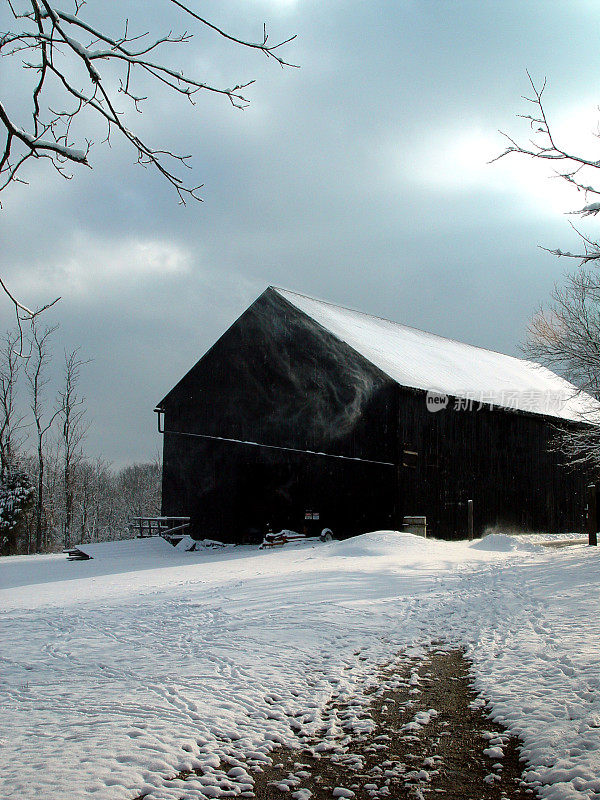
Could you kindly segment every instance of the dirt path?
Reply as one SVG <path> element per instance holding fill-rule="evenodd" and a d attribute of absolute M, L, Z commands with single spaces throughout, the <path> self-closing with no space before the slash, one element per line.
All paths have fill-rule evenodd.
<path fill-rule="evenodd" d="M 424 657 L 401 656 L 380 671 L 360 696 L 342 703 L 334 698 L 324 712 L 324 727 L 312 738 L 298 738 L 299 749 L 280 747 L 271 753 L 271 765 L 249 754 L 246 761 L 222 761 L 212 776 L 215 785 L 203 787 L 209 796 L 256 798 L 260 800 L 330 800 L 334 798 L 365 800 L 423 800 L 428 797 L 449 800 L 533 800 L 536 791 L 522 780 L 523 765 L 519 759 L 518 742 L 487 716 L 484 703 L 472 689 L 468 661 L 460 649 L 434 648 Z M 181 799 L 185 800 L 185 782 L 208 777 L 200 770 L 183 772 L 169 779 L 181 787 Z M 301 721 L 290 718 L 291 729 L 301 731 Z"/>
<path fill-rule="evenodd" d="M 280 750 L 273 753 L 274 766 L 255 776 L 254 793 L 259 800 L 281 800 L 289 791 L 293 800 L 323 800 L 335 797 L 355 797 L 359 800 L 436 797 L 458 800 L 510 799 L 532 798 L 534 792 L 523 783 L 517 743 L 501 727 L 491 721 L 470 686 L 469 665 L 461 650 L 431 652 L 427 658 L 416 663 L 409 661 L 381 671 L 383 686 L 369 693 L 369 706 L 361 708 L 363 721 L 371 717 L 375 725 L 366 733 L 356 733 L 356 713 L 347 706 L 331 706 L 329 713 L 332 724 L 342 723 L 338 740 L 342 747 L 323 750 L 323 742 L 317 737 L 300 751 Z M 344 731 L 344 719 L 351 721 Z"/>

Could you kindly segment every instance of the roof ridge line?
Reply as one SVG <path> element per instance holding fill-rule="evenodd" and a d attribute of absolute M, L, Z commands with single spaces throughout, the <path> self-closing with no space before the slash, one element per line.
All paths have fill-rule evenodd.
<path fill-rule="evenodd" d="M 269 284 L 268 288 L 278 291 L 298 296 L 319 303 L 354 313 L 374 319 L 380 320 L 405 329 L 446 341 L 453 342 L 457 344 L 504 357 L 514 359 L 522 363 L 526 363 L 544 370 L 544 366 L 540 364 L 521 357 L 512 355 L 478 345 L 476 345 L 409 325 L 388 318 L 336 303 L 282 287 Z"/>

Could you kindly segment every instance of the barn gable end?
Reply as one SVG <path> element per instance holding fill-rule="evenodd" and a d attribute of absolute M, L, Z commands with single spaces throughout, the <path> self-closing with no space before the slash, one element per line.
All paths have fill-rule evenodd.
<path fill-rule="evenodd" d="M 314 483 L 314 493 L 336 495 L 336 484 L 345 480 L 341 464 L 352 458 L 357 476 L 360 466 L 385 472 L 384 481 L 393 482 L 396 459 L 397 386 L 388 376 L 279 295 L 275 290 L 267 289 L 166 396 L 159 406 L 164 414 L 163 507 L 164 515 L 191 515 L 197 535 L 235 540 L 268 523 L 276 525 L 282 515 L 277 508 L 293 501 L 299 480 Z M 393 522 L 390 512 L 383 514 L 370 501 L 363 514 L 375 515 L 388 525 Z M 259 508 L 269 502 L 275 511 Z"/>

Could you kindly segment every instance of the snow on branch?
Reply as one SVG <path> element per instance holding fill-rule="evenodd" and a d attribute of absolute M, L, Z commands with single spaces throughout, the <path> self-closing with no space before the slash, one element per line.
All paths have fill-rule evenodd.
<path fill-rule="evenodd" d="M 539 88 L 533 80 L 529 72 L 527 74 L 533 94 L 532 98 L 524 95 L 523 99 L 533 107 L 533 113 L 518 115 L 528 122 L 533 135 L 525 145 L 502 131 L 499 131 L 509 145 L 491 163 L 511 154 L 516 153 L 538 159 L 563 162 L 564 166 L 556 171 L 556 175 L 571 184 L 587 198 L 589 194 L 600 195 L 600 189 L 586 182 L 583 177 L 588 169 L 600 169 L 600 161 L 587 158 L 565 146 L 557 140 L 549 121 L 543 101 L 543 95 L 546 88 L 546 78 Z M 600 204 L 592 204 L 577 212 L 584 216 L 597 213 L 595 206 L 600 210 Z"/>
<path fill-rule="evenodd" d="M 549 305 L 538 310 L 530 324 L 524 349 L 529 358 L 564 376 L 580 390 L 600 401 L 600 275 L 597 268 L 600 264 L 600 242 L 580 231 L 571 223 L 582 245 L 579 251 L 541 248 L 558 257 L 579 260 L 579 268 L 565 276 L 564 285 L 554 287 Z M 557 139 L 550 124 L 543 101 L 546 80 L 539 88 L 527 73 L 534 96 L 523 98 L 533 106 L 533 113 L 520 116 L 527 120 L 533 134 L 526 145 L 503 133 L 509 145 L 494 161 L 514 153 L 561 164 L 555 174 L 584 194 L 586 205 L 569 213 L 583 217 L 596 217 L 600 211 L 600 201 L 587 202 L 589 195 L 600 196 L 600 190 L 589 179 L 600 167 L 600 160 L 590 159 L 571 149 Z M 596 475 L 600 469 L 600 426 L 595 405 L 591 403 L 589 412 L 581 420 L 583 424 L 557 427 L 553 442 L 554 449 L 563 455 L 566 463 L 574 467 L 590 469 Z"/>
<path fill-rule="evenodd" d="M 191 199 L 200 201 L 199 191 L 203 185 L 186 181 L 181 173 L 184 168 L 190 169 L 190 156 L 151 143 L 134 131 L 132 120 L 148 98 L 138 87 L 140 77 L 148 84 L 166 88 L 194 104 L 195 94 L 206 92 L 222 96 L 240 110 L 249 104 L 243 92 L 252 84 L 252 80 L 229 86 L 213 85 L 170 65 L 162 58 L 165 48 L 190 43 L 193 35 L 186 31 L 176 34 L 171 31 L 153 39 L 147 31 L 137 34 L 130 33 L 129 20 L 123 20 L 121 36 L 111 35 L 85 18 L 85 0 L 75 0 L 73 13 L 58 8 L 53 0 L 0 0 L 7 5 L 9 13 L 5 17 L 12 20 L 11 30 L 0 31 L 0 52 L 3 74 L 33 73 L 28 124 L 11 108 L 12 96 L 0 97 L 0 193 L 14 183 L 25 183 L 24 169 L 32 159 L 46 159 L 62 177 L 70 181 L 75 165 L 90 167 L 89 155 L 94 141 L 84 135 L 99 118 L 107 128 L 103 142 L 110 144 L 115 132 L 129 142 L 137 156 L 137 164 L 156 170 L 173 188 L 182 204 Z M 169 0 L 175 15 L 188 19 L 239 46 L 259 51 L 282 67 L 295 66 L 283 57 L 282 50 L 295 36 L 271 43 L 264 25 L 262 38 L 257 41 L 238 38 L 196 13 L 192 6 L 178 0 Z M 56 300 L 34 311 L 19 301 L 0 278 L 0 288 L 14 305 L 18 326 L 23 320 L 32 321 Z M 118 74 L 117 89 L 114 80 L 115 68 Z"/>
<path fill-rule="evenodd" d="M 229 86 L 212 85 L 167 64 L 162 55 L 165 47 L 188 43 L 193 35 L 186 31 L 175 35 L 172 31 L 153 39 L 147 31 L 136 35 L 130 33 L 128 20 L 123 20 L 123 33 L 116 37 L 85 19 L 85 0 L 75 0 L 73 13 L 58 8 L 53 0 L 0 0 L 6 3 L 14 23 L 13 30 L 0 31 L 0 55 L 15 69 L 31 70 L 35 75 L 31 96 L 31 119 L 27 126 L 8 110 L 9 102 L 0 100 L 0 129 L 5 128 L 4 143 L 0 147 L 0 192 L 14 182 L 23 182 L 23 168 L 30 159 L 47 159 L 63 178 L 70 179 L 72 165 L 90 166 L 89 155 L 93 143 L 88 137 L 76 142 L 72 124 L 90 113 L 103 121 L 107 131 L 104 141 L 109 143 L 115 130 L 133 146 L 139 165 L 154 168 L 174 189 L 182 204 L 191 198 L 198 200 L 201 186 L 186 181 L 178 170 L 189 165 L 190 156 L 152 144 L 137 134 L 128 120 L 131 113 L 140 112 L 148 97 L 136 88 L 138 78 L 143 77 L 184 97 L 192 103 L 197 92 L 208 92 L 223 96 L 236 108 L 244 108 L 248 103 L 244 93 L 253 80 Z M 281 51 L 295 36 L 271 43 L 264 25 L 262 38 L 256 41 L 239 38 L 201 16 L 188 3 L 170 0 L 175 14 L 188 19 L 239 46 L 259 51 L 284 67 L 295 66 L 284 58 Z M 118 88 L 104 75 L 116 67 L 120 74 Z M 54 110 L 57 88 L 62 96 L 61 111 Z M 123 96 L 128 103 L 117 102 Z"/>
<path fill-rule="evenodd" d="M 596 203 L 589 204 L 581 209 L 570 213 L 577 214 L 583 216 L 593 216 L 597 215 L 600 211 L 600 202 L 594 202 Z"/>
<path fill-rule="evenodd" d="M 564 165 L 559 169 L 555 169 L 555 175 L 568 183 L 584 194 L 586 201 L 590 195 L 600 196 L 600 188 L 589 182 L 590 170 L 600 170 L 600 160 L 590 159 L 567 147 L 557 139 L 551 126 L 544 104 L 543 97 L 546 86 L 546 79 L 539 87 L 533 80 L 529 72 L 526 73 L 533 93 L 531 97 L 523 96 L 524 100 L 533 106 L 533 113 L 518 115 L 528 122 L 533 135 L 526 143 L 522 143 L 500 130 L 508 145 L 490 164 L 514 153 L 537 159 L 560 162 Z M 583 244 L 583 251 L 576 253 L 559 249 L 541 248 L 554 255 L 578 260 L 583 264 L 600 261 L 600 243 L 589 238 L 574 227 Z M 582 208 L 567 213 L 583 217 L 597 216 L 600 211 L 600 200 L 585 204 Z"/>

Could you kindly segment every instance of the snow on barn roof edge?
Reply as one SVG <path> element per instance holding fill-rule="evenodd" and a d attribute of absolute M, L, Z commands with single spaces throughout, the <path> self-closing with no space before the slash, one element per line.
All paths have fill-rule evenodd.
<path fill-rule="evenodd" d="M 600 413 L 600 404 L 595 399 L 549 369 L 534 362 L 443 337 L 392 321 L 275 286 L 268 286 L 274 292 L 337 338 L 344 342 L 402 387 L 435 392 L 487 405 L 577 422 L 589 422 Z"/>

